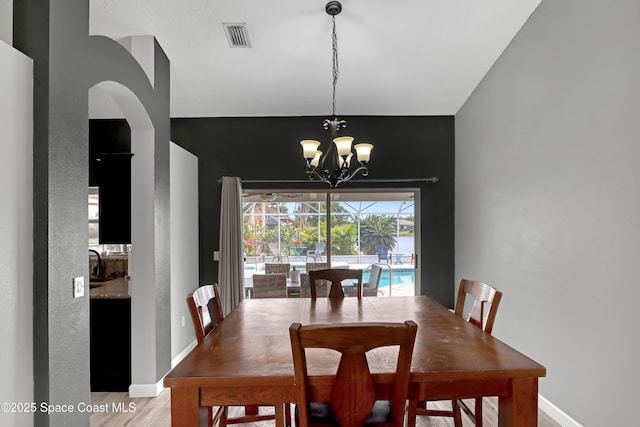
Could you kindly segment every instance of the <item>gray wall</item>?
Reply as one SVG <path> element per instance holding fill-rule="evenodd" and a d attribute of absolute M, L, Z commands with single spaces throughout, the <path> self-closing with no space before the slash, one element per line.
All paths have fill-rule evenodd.
<path fill-rule="evenodd" d="M 3 202 L 0 208 L 0 235 L 2 239 L 0 247 L 0 341 L 3 345 L 0 355 L 0 402 L 33 402 L 33 343 L 32 334 L 33 316 L 32 299 L 33 256 L 32 247 L 33 233 L 32 220 L 32 135 L 33 119 L 32 115 L 33 61 L 0 40 L 0 127 L 2 134 L 0 141 L 0 198 Z M 33 413 L 8 413 L 1 411 L 0 416 L 0 426 L 33 426 Z"/>
<path fill-rule="evenodd" d="M 156 381 L 170 368 L 169 259 L 169 181 L 169 104 L 168 61 L 157 45 L 155 53 L 155 87 L 151 86 L 144 72 L 123 47 L 108 38 L 88 36 L 88 0 L 43 2 L 36 0 L 27 0 L 14 3 L 14 46 L 34 59 L 34 194 L 33 201 L 34 217 L 34 401 L 55 404 L 89 402 L 89 297 L 73 299 L 71 290 L 72 277 L 87 276 L 88 101 L 88 88 L 104 80 L 113 80 L 131 89 L 145 107 L 155 130 L 155 220 L 157 250 L 154 255 L 157 268 L 157 316 L 155 320 L 156 350 Z M 68 414 L 36 415 L 36 425 L 88 425 L 89 416 L 85 412 Z"/>
<path fill-rule="evenodd" d="M 637 366 L 640 343 L 637 312 L 640 299 L 640 216 L 638 118 L 640 111 L 639 1 L 544 0 L 456 116 L 456 280 L 465 277 L 486 281 L 505 291 L 493 334 L 545 365 L 549 376 L 540 383 L 540 393 L 571 418 L 584 425 L 600 426 L 637 424 L 636 408 L 639 397 L 640 370 Z M 568 417 L 561 424 L 573 425 Z"/>

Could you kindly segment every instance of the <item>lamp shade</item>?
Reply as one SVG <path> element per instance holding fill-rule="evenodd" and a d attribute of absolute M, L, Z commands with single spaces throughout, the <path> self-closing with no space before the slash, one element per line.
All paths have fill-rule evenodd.
<path fill-rule="evenodd" d="M 354 150 L 355 149 L 357 154 L 357 158 L 360 163 L 367 163 L 370 159 L 370 155 L 372 148 L 373 150 L 373 145 L 368 143 L 359 143 L 354 146 Z"/>
<path fill-rule="evenodd" d="M 333 140 L 336 146 L 338 155 L 341 156 L 345 156 L 351 153 L 351 145 L 354 138 L 349 136 L 344 136 L 342 137 L 338 137 Z"/>
<path fill-rule="evenodd" d="M 311 160 L 310 165 L 313 167 L 317 167 L 319 164 L 320 158 L 322 155 L 322 151 L 318 150 L 317 150 L 313 159 Z"/>
<path fill-rule="evenodd" d="M 317 148 L 320 146 L 320 142 L 316 140 L 301 140 L 300 143 L 303 149 L 303 156 L 304 158 L 309 160 L 313 159 L 316 155 Z"/>

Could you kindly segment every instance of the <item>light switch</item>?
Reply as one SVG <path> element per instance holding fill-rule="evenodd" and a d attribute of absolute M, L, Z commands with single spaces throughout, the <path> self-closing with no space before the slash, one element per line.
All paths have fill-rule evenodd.
<path fill-rule="evenodd" d="M 220 259 L 220 252 L 216 250 L 213 253 L 213 260 L 215 261 L 219 261 Z"/>
<path fill-rule="evenodd" d="M 84 277 L 82 276 L 80 277 L 75 277 L 73 280 L 73 296 L 74 298 L 78 298 L 84 296 L 84 287 L 85 289 L 84 281 Z"/>

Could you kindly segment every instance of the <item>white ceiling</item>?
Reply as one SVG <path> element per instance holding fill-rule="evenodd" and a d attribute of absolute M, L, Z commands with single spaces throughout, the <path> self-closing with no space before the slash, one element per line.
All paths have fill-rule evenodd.
<path fill-rule="evenodd" d="M 118 39 L 134 35 L 154 35 L 171 61 L 171 117 L 289 116 L 331 115 L 331 17 L 325 13 L 325 0 L 120 0 L 90 0 L 90 32 Z M 542 0 L 342 0 L 343 10 L 336 18 L 338 41 L 340 76 L 338 84 L 336 114 L 341 115 L 454 115 Z M 225 22 L 242 22 L 247 24 L 251 48 L 230 48 L 223 26 Z"/>

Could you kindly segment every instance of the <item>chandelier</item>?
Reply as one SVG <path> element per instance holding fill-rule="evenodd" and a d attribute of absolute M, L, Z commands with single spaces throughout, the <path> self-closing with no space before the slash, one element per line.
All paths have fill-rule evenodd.
<path fill-rule="evenodd" d="M 341 12 L 343 6 L 337 1 L 330 1 L 325 8 L 326 12 L 331 16 L 333 25 L 332 38 L 333 65 L 332 69 L 333 81 L 333 113 L 331 119 L 325 119 L 323 123 L 324 129 L 330 130 L 331 140 L 334 144 L 330 144 L 325 154 L 317 148 L 321 145 L 320 141 L 307 139 L 300 141 L 303 149 L 303 156 L 306 160 L 306 166 L 305 170 L 310 180 L 319 180 L 328 183 L 332 188 L 336 188 L 340 183 L 351 179 L 359 172 L 363 177 L 368 175 L 367 165 L 373 145 L 368 143 L 359 143 L 354 146 L 358 163 L 352 170 L 351 165 L 353 136 L 338 136 L 339 129 L 346 127 L 346 121 L 336 117 L 336 87 L 339 74 L 338 61 L 337 35 L 336 31 L 335 16 Z"/>

